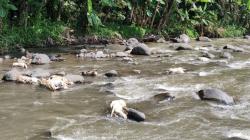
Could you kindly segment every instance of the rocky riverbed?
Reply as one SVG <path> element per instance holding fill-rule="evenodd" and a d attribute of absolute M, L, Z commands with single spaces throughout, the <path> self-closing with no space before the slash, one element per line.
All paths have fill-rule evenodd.
<path fill-rule="evenodd" d="M 33 74 L 34 77 L 48 77 L 52 75 L 68 75 L 68 80 L 76 79 L 76 75 L 81 75 L 83 79 L 65 89 L 53 91 L 38 84 L 28 84 L 0 81 L 0 133 L 2 139 L 28 140 L 47 139 L 74 140 L 98 139 L 174 139 L 207 140 L 250 139 L 250 97 L 249 93 L 250 71 L 250 41 L 246 39 L 236 39 L 215 39 L 208 41 L 192 41 L 188 43 L 174 43 L 170 42 L 139 44 L 127 46 L 121 45 L 111 45 L 73 46 L 69 48 L 52 48 L 30 49 L 30 52 L 59 56 L 60 61 L 52 61 L 41 65 L 41 59 L 37 59 L 39 65 L 33 64 L 28 65 L 27 69 L 19 67 L 15 68 L 29 76 Z M 145 113 L 146 119 L 142 122 L 137 122 L 120 118 L 111 117 L 109 107 L 112 100 L 124 99 L 128 106 Z M 16 60 L 1 56 L 0 61 L 0 77 L 3 77 L 5 73 L 12 69 L 12 65 Z M 207 96 L 202 101 L 197 93 L 205 88 L 204 94 L 214 92 L 219 95 Z M 10 58 L 16 57 L 21 58 L 21 54 L 11 54 Z M 217 89 L 208 91 L 206 89 Z"/>

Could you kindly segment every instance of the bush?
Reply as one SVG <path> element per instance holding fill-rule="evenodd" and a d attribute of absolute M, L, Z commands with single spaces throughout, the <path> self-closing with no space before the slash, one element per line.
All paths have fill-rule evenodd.
<path fill-rule="evenodd" d="M 61 34 L 62 34 L 64 30 L 64 26 L 60 23 L 54 23 L 47 21 L 40 21 L 38 22 L 32 26 L 28 26 L 26 29 L 22 27 L 14 27 L 11 29 L 10 27 L 6 26 L 4 28 L 0 36 L 0 47 L 1 51 L 10 51 L 15 48 L 13 47 L 17 44 L 19 44 L 25 46 L 40 46 L 44 45 L 44 41 L 49 37 L 50 37 L 55 41 L 58 43 L 60 43 L 62 42 L 62 38 Z"/>
<path fill-rule="evenodd" d="M 238 37 L 242 36 L 246 33 L 246 29 L 245 28 L 233 25 L 229 25 L 225 27 L 224 26 L 224 31 L 222 32 L 218 32 L 221 37 Z"/>
<path fill-rule="evenodd" d="M 149 32 L 150 31 L 141 27 L 138 27 L 134 25 L 123 25 L 109 24 L 105 26 L 93 27 L 89 29 L 89 34 L 91 35 L 95 35 L 106 38 L 113 38 L 121 36 L 127 38 L 133 37 L 142 38 L 145 34 Z"/>
<path fill-rule="evenodd" d="M 184 26 L 180 24 L 175 24 L 177 25 L 173 25 L 167 26 L 169 27 L 164 30 L 166 31 L 164 31 L 167 36 L 171 37 L 175 37 L 179 36 L 179 35 L 184 33 L 186 34 L 191 38 L 195 38 L 199 36 L 198 32 L 193 28 L 187 27 Z"/>

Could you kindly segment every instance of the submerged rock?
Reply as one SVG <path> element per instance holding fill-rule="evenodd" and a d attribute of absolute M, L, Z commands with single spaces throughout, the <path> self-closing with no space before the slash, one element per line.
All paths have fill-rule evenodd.
<path fill-rule="evenodd" d="M 22 73 L 16 69 L 11 69 L 10 71 L 6 72 L 3 76 L 2 80 L 7 81 L 16 81 L 17 79 Z"/>
<path fill-rule="evenodd" d="M 138 122 L 145 121 L 146 117 L 144 113 L 134 109 L 130 108 L 128 108 L 127 113 L 127 118 L 131 120 L 133 120 Z"/>
<path fill-rule="evenodd" d="M 28 71 L 25 72 L 25 75 L 27 75 L 31 77 L 44 78 L 48 77 L 52 74 L 47 70 L 39 68 L 38 68 L 36 69 L 35 69 Z"/>
<path fill-rule="evenodd" d="M 143 42 L 156 42 L 159 38 L 159 36 L 154 35 L 151 35 L 147 36 L 143 38 Z"/>
<path fill-rule="evenodd" d="M 71 82 L 76 83 L 74 84 L 79 84 L 84 82 L 84 80 L 83 76 L 79 75 L 68 74 L 64 77 L 67 79 Z"/>
<path fill-rule="evenodd" d="M 203 36 L 201 36 L 196 39 L 198 41 L 207 42 L 211 42 L 212 40 L 210 38 Z"/>
<path fill-rule="evenodd" d="M 110 57 L 109 54 L 105 54 L 103 51 L 99 51 L 93 52 L 95 51 L 91 52 L 86 52 L 77 54 L 76 56 L 82 58 L 97 58 L 95 59 L 100 58 L 105 58 Z"/>
<path fill-rule="evenodd" d="M 234 58 L 231 53 L 227 52 L 223 52 L 220 54 L 220 58 L 233 59 Z"/>
<path fill-rule="evenodd" d="M 124 52 L 116 52 L 115 57 L 128 57 L 130 55 L 128 53 Z"/>
<path fill-rule="evenodd" d="M 219 103 L 222 103 L 227 105 L 231 105 L 235 104 L 234 99 L 225 92 L 218 89 L 204 89 L 199 91 L 198 90 L 197 94 L 200 98 L 202 100 L 206 100 L 215 101 Z"/>
<path fill-rule="evenodd" d="M 119 75 L 117 71 L 115 70 L 112 70 L 108 71 L 106 74 L 105 72 L 105 76 L 110 77 L 117 77 Z"/>
<path fill-rule="evenodd" d="M 32 59 L 31 63 L 34 64 L 43 65 L 41 64 L 46 64 L 50 63 L 50 59 L 48 55 L 44 54 L 41 54 L 37 53 L 32 55 Z"/>
<path fill-rule="evenodd" d="M 223 47 L 223 49 L 227 49 L 232 51 L 235 52 L 245 52 L 245 50 L 236 46 L 231 45 L 227 44 L 227 45 Z"/>
<path fill-rule="evenodd" d="M 215 58 L 215 54 L 214 56 L 213 54 L 206 51 L 203 51 L 202 53 L 202 57 L 205 57 L 211 59 Z"/>
<path fill-rule="evenodd" d="M 193 47 L 191 45 L 185 44 L 183 44 L 176 47 L 177 52 L 178 51 L 185 50 L 193 50 Z"/>
<path fill-rule="evenodd" d="M 162 93 L 154 95 L 152 99 L 157 102 L 157 103 L 165 100 L 169 100 L 170 101 L 174 99 L 175 97 L 176 96 L 171 96 L 170 93 Z"/>
<path fill-rule="evenodd" d="M 198 57 L 198 60 L 205 62 L 211 61 L 210 60 L 210 59 L 206 57 Z"/>
<path fill-rule="evenodd" d="M 166 72 L 166 74 L 181 74 L 185 73 L 186 69 L 182 68 L 183 67 L 179 67 L 177 68 L 169 68 Z"/>
<path fill-rule="evenodd" d="M 97 76 L 98 74 L 99 73 L 95 70 L 91 70 L 93 71 L 84 71 L 82 72 L 82 76 Z"/>
<path fill-rule="evenodd" d="M 151 54 L 151 50 L 150 49 L 147 45 L 143 43 L 140 43 L 138 44 L 132 49 L 131 54 L 136 55 L 150 55 Z"/>
<path fill-rule="evenodd" d="M 58 62 L 63 61 L 66 59 L 64 58 L 60 55 L 49 55 L 50 60 L 53 61 L 60 61 Z"/>

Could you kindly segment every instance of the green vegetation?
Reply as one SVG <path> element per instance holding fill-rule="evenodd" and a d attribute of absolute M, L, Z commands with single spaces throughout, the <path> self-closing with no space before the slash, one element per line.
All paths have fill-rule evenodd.
<path fill-rule="evenodd" d="M 66 29 L 74 29 L 76 35 L 96 35 L 103 38 L 125 38 L 134 37 L 141 38 L 148 34 L 157 34 L 166 37 L 174 37 L 182 33 L 187 33 L 190 37 L 195 38 L 202 35 L 210 37 L 237 37 L 250 32 L 250 0 L 135 0 L 48 0 L 21 0 L 17 1 L 11 0 L 0 0 L 0 50 L 12 50 L 17 44 L 25 46 L 42 46 L 46 44 L 45 42 L 49 37 L 55 42 L 59 44 L 63 44 L 63 35 Z"/>

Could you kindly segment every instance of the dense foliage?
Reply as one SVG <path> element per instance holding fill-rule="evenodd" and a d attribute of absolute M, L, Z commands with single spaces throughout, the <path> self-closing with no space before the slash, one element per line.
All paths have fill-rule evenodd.
<path fill-rule="evenodd" d="M 62 33 L 67 26 L 75 30 L 80 35 L 90 35 L 95 34 L 104 37 L 113 37 L 117 36 L 130 37 L 134 36 L 138 37 L 142 37 L 146 34 L 154 33 L 162 35 L 166 37 L 177 35 L 181 33 L 186 33 L 193 37 L 201 35 L 212 37 L 227 37 L 240 36 L 249 31 L 250 27 L 250 0 L 0 0 L 0 48 L 7 48 L 16 44 L 31 45 L 41 44 L 49 37 L 58 42 L 62 40 Z"/>

